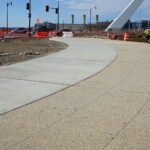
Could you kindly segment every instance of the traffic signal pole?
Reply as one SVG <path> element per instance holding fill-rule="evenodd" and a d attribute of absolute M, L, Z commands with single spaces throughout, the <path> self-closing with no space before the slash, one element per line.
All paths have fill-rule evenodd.
<path fill-rule="evenodd" d="M 31 0 L 29 0 L 29 15 L 28 13 L 29 21 L 29 34 L 28 34 L 30 38 L 31 36 Z"/>
<path fill-rule="evenodd" d="M 58 1 L 58 20 L 57 24 L 58 22 L 57 27 L 57 33 L 59 30 L 59 23 L 60 11 L 60 4 L 59 0 Z"/>
<path fill-rule="evenodd" d="M 8 9 L 9 3 L 7 3 L 7 23 L 6 21 L 7 27 L 7 34 L 8 32 Z"/>
<path fill-rule="evenodd" d="M 59 0 L 58 1 L 58 7 L 56 8 L 52 8 L 47 5 L 46 6 L 46 12 L 49 12 L 49 9 L 54 9 L 56 14 L 57 14 L 57 21 L 56 25 L 57 23 L 56 28 L 56 30 L 57 34 L 59 30 L 59 26 L 60 14 L 60 4 Z"/>

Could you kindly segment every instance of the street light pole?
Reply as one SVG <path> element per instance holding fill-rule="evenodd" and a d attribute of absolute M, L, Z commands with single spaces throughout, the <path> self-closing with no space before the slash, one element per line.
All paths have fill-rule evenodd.
<path fill-rule="evenodd" d="M 89 31 L 91 31 L 91 22 L 92 12 L 92 8 L 90 8 L 90 20 Z"/>
<path fill-rule="evenodd" d="M 150 21 L 148 17 L 148 28 L 150 28 Z M 149 6 L 149 11 L 150 9 L 150 4 Z"/>
<path fill-rule="evenodd" d="M 141 25 L 142 27 L 141 22 L 142 24 L 141 13 L 141 7 L 140 9 L 140 14 L 139 25 L 138 29 L 140 32 L 141 29 Z"/>
<path fill-rule="evenodd" d="M 91 8 L 90 9 L 90 20 L 89 27 L 89 31 L 91 31 L 92 21 L 92 10 L 93 8 L 96 9 L 98 8 L 96 6 Z"/>
<path fill-rule="evenodd" d="M 6 23 L 7 27 L 7 34 L 8 32 L 8 26 L 9 20 L 8 22 L 9 17 L 8 19 L 9 14 L 9 10 L 8 9 L 11 4 L 12 6 L 12 2 L 7 2 L 6 7 L 7 5 L 7 19 Z"/>
<path fill-rule="evenodd" d="M 8 32 L 8 12 L 9 14 L 8 10 L 9 4 L 7 2 L 7 21 L 6 22 L 7 26 L 6 24 L 7 28 L 7 34 Z"/>
<path fill-rule="evenodd" d="M 62 20 L 63 28 L 64 30 L 64 20 Z"/>

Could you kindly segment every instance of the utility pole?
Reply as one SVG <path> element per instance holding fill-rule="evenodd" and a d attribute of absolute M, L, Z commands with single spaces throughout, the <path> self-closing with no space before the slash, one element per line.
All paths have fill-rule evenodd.
<path fill-rule="evenodd" d="M 7 32 L 8 34 L 8 29 L 9 19 L 8 21 L 9 17 L 9 9 L 8 9 L 11 4 L 12 6 L 12 2 L 7 2 L 6 7 L 7 5 L 7 19 L 6 23 L 7 27 Z"/>

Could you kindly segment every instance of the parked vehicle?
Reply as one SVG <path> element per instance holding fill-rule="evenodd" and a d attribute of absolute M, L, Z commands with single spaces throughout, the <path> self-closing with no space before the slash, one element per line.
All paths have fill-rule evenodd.
<path fill-rule="evenodd" d="M 72 32 L 73 34 L 73 31 L 69 29 L 63 29 L 58 32 L 58 36 L 63 36 L 63 32 Z"/>
<path fill-rule="evenodd" d="M 25 28 L 16 28 L 12 30 L 11 29 L 11 33 L 27 33 L 28 30 Z"/>

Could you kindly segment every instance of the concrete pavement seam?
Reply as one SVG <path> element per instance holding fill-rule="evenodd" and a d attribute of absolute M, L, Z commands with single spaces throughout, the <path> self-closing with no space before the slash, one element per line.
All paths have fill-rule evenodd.
<path fill-rule="evenodd" d="M 148 93 L 144 92 L 134 91 L 123 90 L 119 90 L 125 92 L 129 92 L 141 94 L 150 94 L 148 91 Z"/>
<path fill-rule="evenodd" d="M 149 97 L 147 100 L 140 108 L 137 112 L 130 120 L 124 127 L 122 127 L 120 131 L 114 135 L 111 139 L 102 149 L 103 150 L 109 146 L 112 142 L 112 141 L 116 139 L 116 137 L 118 137 L 122 131 L 126 129 L 137 117 L 142 111 L 147 104 L 149 103 L 150 99 Z"/>
<path fill-rule="evenodd" d="M 52 82 L 41 81 L 35 80 L 24 79 L 16 78 L 4 77 L 0 77 L 0 78 L 4 79 L 17 80 L 25 81 L 34 82 L 45 83 L 49 84 L 47 83 L 53 84 L 66 85 L 70 86 L 69 85 L 71 84 L 62 83 Z"/>

